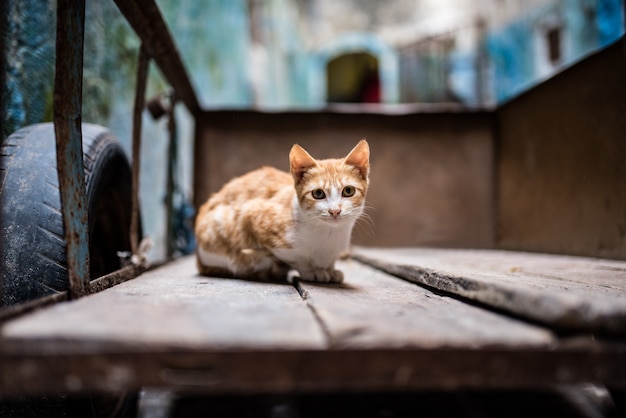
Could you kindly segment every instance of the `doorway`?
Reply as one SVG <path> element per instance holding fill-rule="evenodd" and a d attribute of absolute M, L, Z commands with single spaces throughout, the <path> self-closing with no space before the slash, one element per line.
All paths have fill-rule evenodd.
<path fill-rule="evenodd" d="M 338 103 L 381 103 L 381 90 L 378 61 L 376 57 L 368 53 L 359 52 L 357 53 L 350 53 L 341 55 L 329 61 L 326 68 L 327 74 L 327 101 Z"/>

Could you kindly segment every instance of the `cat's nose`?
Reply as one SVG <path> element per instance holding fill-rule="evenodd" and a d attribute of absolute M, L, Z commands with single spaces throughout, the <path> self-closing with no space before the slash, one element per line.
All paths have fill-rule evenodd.
<path fill-rule="evenodd" d="M 336 218 L 340 215 L 341 211 L 341 209 L 329 209 L 329 213 L 335 218 Z"/>

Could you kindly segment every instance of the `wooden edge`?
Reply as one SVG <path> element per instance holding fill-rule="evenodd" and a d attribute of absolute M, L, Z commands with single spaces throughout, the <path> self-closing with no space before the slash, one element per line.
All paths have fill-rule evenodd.
<path fill-rule="evenodd" d="M 568 295 L 558 295 L 543 291 L 524 288 L 520 286 L 512 286 L 506 283 L 497 283 L 492 280 L 488 282 L 473 277 L 456 275 L 441 271 L 412 265 L 395 264 L 361 254 L 357 250 L 350 255 L 353 259 L 385 272 L 420 285 L 483 304 L 488 307 L 547 326 L 558 331 L 569 332 L 588 332 L 621 337 L 626 336 L 626 314 L 599 309 L 588 301 Z"/>
<path fill-rule="evenodd" d="M 31 312 L 62 302 L 70 300 L 68 291 L 57 292 L 34 300 L 0 309 L 0 324 L 6 321 Z M 133 265 L 129 265 L 118 270 L 93 280 L 89 284 L 89 294 L 96 293 L 137 277 L 147 270 L 147 267 Z M 0 335 L 0 343 L 2 343 L 2 338 Z"/>
<path fill-rule="evenodd" d="M 24 314 L 61 302 L 69 300 L 68 290 L 63 292 L 51 294 L 37 299 L 0 309 L 0 326 L 5 321 L 12 319 Z M 0 345 L 2 342 L 2 337 L 0 334 Z"/>
<path fill-rule="evenodd" d="M 615 388 L 626 388 L 626 346 L 620 345 L 601 349 L 505 350 L 369 350 L 214 352 L 199 351 L 46 355 L 32 356 L 16 353 L 3 356 L 3 366 L 0 370 L 0 397 L 35 395 L 64 392 L 70 393 L 136 391 L 143 387 L 161 388 L 187 392 L 194 391 L 210 393 L 307 393 L 337 391 L 400 391 L 430 389 L 444 390 L 497 388 L 502 389 L 544 388 L 567 384 L 593 383 Z"/>
<path fill-rule="evenodd" d="M 90 294 L 97 293 L 101 291 L 114 286 L 133 279 L 136 278 L 149 269 L 144 266 L 131 264 L 118 270 L 96 279 L 95 279 L 90 282 Z"/>

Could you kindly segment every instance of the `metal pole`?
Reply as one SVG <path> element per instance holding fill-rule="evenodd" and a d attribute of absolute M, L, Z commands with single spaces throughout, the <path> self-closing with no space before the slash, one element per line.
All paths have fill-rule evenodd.
<path fill-rule="evenodd" d="M 130 233 L 132 254 L 137 254 L 139 243 L 139 191 L 141 138 L 142 124 L 142 116 L 145 103 L 145 95 L 147 80 L 147 76 L 150 58 L 146 47 L 143 42 L 140 48 L 138 61 L 135 99 L 133 116 L 132 147 L 132 207 Z"/>
<path fill-rule="evenodd" d="M 167 251 L 166 253 L 167 259 L 173 259 L 175 248 L 174 200 L 175 184 L 174 179 L 175 175 L 175 171 L 178 159 L 177 142 L 177 131 L 175 115 L 176 97 L 175 91 L 171 95 L 170 106 L 168 110 L 168 130 L 169 134 L 168 157 L 168 165 L 166 187 L 166 214 L 167 232 L 166 237 Z"/>
<path fill-rule="evenodd" d="M 89 288 L 90 269 L 89 258 L 88 213 L 85 189 L 81 124 L 83 57 L 85 13 L 85 0 L 57 0 L 56 67 L 54 89 L 54 119 L 57 153 L 57 165 L 61 203 L 66 242 L 66 252 L 69 281 L 70 298 L 77 298 L 87 293 Z"/>

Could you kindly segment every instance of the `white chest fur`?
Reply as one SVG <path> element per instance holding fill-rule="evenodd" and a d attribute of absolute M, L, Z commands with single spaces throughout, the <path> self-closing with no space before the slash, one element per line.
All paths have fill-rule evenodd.
<path fill-rule="evenodd" d="M 312 219 L 296 212 L 295 214 L 296 223 L 290 235 L 292 246 L 288 249 L 277 249 L 273 251 L 276 256 L 297 270 L 326 269 L 333 267 L 334 263 L 341 253 L 349 248 L 352 230 L 356 220 L 354 216 L 337 219 Z"/>

